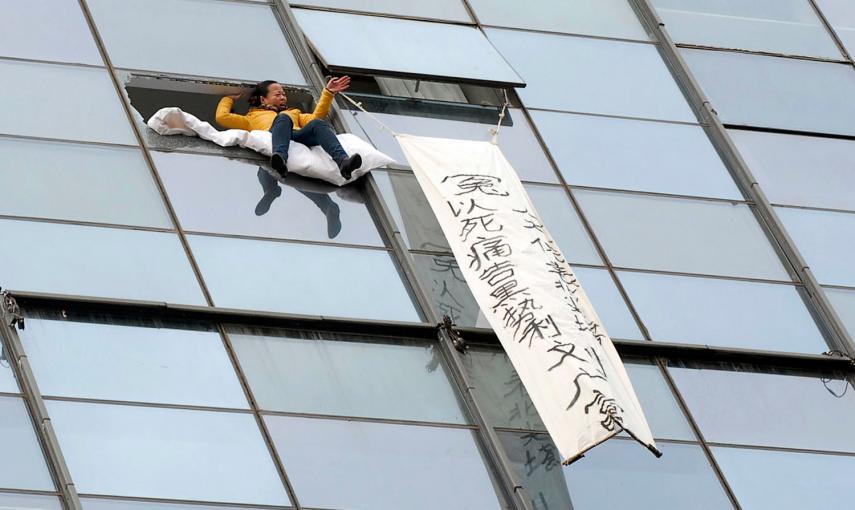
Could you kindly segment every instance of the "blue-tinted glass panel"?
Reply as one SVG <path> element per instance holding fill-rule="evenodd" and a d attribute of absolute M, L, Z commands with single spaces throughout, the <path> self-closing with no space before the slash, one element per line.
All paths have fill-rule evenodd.
<path fill-rule="evenodd" d="M 855 210 L 855 195 L 851 191 L 855 186 L 855 141 L 730 129 L 729 133 L 747 164 L 771 202 L 775 204 Z"/>
<path fill-rule="evenodd" d="M 604 327 L 612 338 L 642 340 L 643 337 L 622 296 L 616 286 L 610 274 L 606 271 L 601 269 L 574 267 L 573 271 L 584 289 Z"/>
<path fill-rule="evenodd" d="M 180 504 L 143 501 L 94 498 L 81 498 L 84 510 L 263 510 L 258 507 L 234 506 L 230 505 L 226 507 L 194 504 Z"/>
<path fill-rule="evenodd" d="M 130 69 L 143 69 L 194 75 L 256 80 L 271 79 L 290 84 L 306 84 L 274 13 L 269 6 L 222 1 L 200 0 L 88 0 L 89 6 L 115 66 Z M 180 40 L 180 50 L 176 52 L 177 36 Z"/>
<path fill-rule="evenodd" d="M 489 25 L 536 30 L 620 38 L 648 40 L 648 36 L 627 0 L 541 0 L 531 3 L 524 3 L 512 0 L 468 0 L 483 25 Z"/>
<path fill-rule="evenodd" d="M 802 510 L 809 509 L 822 510 L 848 506 L 845 495 L 851 490 L 852 476 L 855 471 L 855 456 L 830 455 L 733 448 L 713 447 L 713 454 L 742 508 L 754 510 Z"/>
<path fill-rule="evenodd" d="M 620 272 L 619 276 L 632 302 L 653 339 L 657 341 L 793 352 L 820 353 L 829 349 L 798 292 L 794 286 L 739 281 L 626 272 Z"/>
<path fill-rule="evenodd" d="M 266 410 L 306 413 L 459 423 L 466 423 L 465 418 L 441 361 L 441 354 L 435 344 L 385 343 L 357 337 L 328 338 L 330 334 L 316 335 L 308 334 L 302 338 L 297 334 L 242 334 L 237 329 L 229 335 L 259 407 Z"/>
<path fill-rule="evenodd" d="M 855 5 L 849 0 L 815 0 L 817 4 L 846 48 L 850 56 L 855 55 Z"/>
<path fill-rule="evenodd" d="M 445 79 L 479 81 L 518 84 L 524 82 L 476 27 L 391 18 L 299 9 L 295 9 L 294 13 L 303 31 L 322 61 L 330 68 L 351 69 L 367 72 L 430 76 L 439 80 Z"/>
<path fill-rule="evenodd" d="M 338 187 L 314 180 L 291 175 L 281 183 L 263 166 L 256 162 L 203 155 L 153 152 L 154 160 L 184 230 L 189 231 L 360 244 L 382 246 L 382 241 L 361 193 L 353 187 Z"/>
<path fill-rule="evenodd" d="M 0 506 L 16 510 L 63 510 L 60 500 L 55 496 L 46 496 L 25 494 L 5 493 L 0 493 Z"/>
<path fill-rule="evenodd" d="M 79 493 L 252 504 L 289 505 L 289 499 L 252 414 L 215 412 L 143 407 L 48 401 L 47 407 L 75 486 Z"/>
<path fill-rule="evenodd" d="M 524 434 L 503 432 L 500 437 L 522 483 L 532 500 L 533 508 L 540 510 L 557 508 L 602 509 L 628 508 L 646 510 L 676 509 L 701 510 L 732 508 L 726 495 L 699 445 L 658 443 L 664 457 L 657 459 L 641 445 L 633 441 L 617 439 L 610 440 L 589 451 L 584 457 L 567 467 L 561 468 L 556 449 L 547 434 Z"/>
<path fill-rule="evenodd" d="M 692 368 L 669 368 L 671 373 L 692 414 L 705 438 L 711 442 L 851 452 L 855 452 L 855 437 L 851 433 L 855 423 L 855 393 L 846 391 L 848 382 L 831 376 L 825 378 L 807 375 L 793 375 Z"/>
<path fill-rule="evenodd" d="M 855 101 L 844 100 L 855 96 L 855 75 L 850 66 L 832 63 L 729 52 L 683 49 L 683 56 L 722 120 L 726 124 L 754 126 L 812 132 L 855 135 Z"/>
<path fill-rule="evenodd" d="M 233 239 L 204 236 L 189 236 L 190 244 L 216 305 L 222 307 L 288 313 L 385 320 L 419 321 L 419 317 L 389 253 L 384 251 L 253 240 Z"/>
<path fill-rule="evenodd" d="M 523 181 L 557 183 L 558 179 L 551 167 L 543 150 L 521 110 L 510 108 L 505 117 L 511 119 L 513 125 L 502 125 L 497 143 L 503 153 Z M 371 113 L 395 131 L 420 136 L 488 141 L 492 136 L 490 130 L 496 127 L 495 121 L 489 124 L 425 117 L 379 113 Z M 400 165 L 408 165 L 406 158 L 394 137 L 387 131 L 380 127 L 374 119 L 367 118 L 364 114 L 358 113 L 354 115 L 369 140 L 380 150 L 396 160 Z M 349 111 L 347 117 L 351 116 Z"/>
<path fill-rule="evenodd" d="M 23 100 L 20 93 L 0 95 L 0 108 L 4 113 L 0 118 L 0 133 L 32 136 L 125 144 L 136 144 L 129 122 L 113 85 L 104 69 L 13 61 L 0 61 L 0 90 L 11 91 L 20 91 L 23 84 L 41 84 L 59 92 L 62 100 Z"/>
<path fill-rule="evenodd" d="M 785 280 L 790 280 L 779 259 L 748 206 L 743 204 L 576 190 L 574 193 L 611 261 L 615 266 L 623 267 L 730 276 L 741 276 Z"/>
<path fill-rule="evenodd" d="M 842 58 L 840 52 L 808 0 L 757 0 L 745 1 L 719 0 L 652 0 L 653 4 L 676 42 L 707 46 L 769 52 L 787 55 L 803 55 L 836 59 Z"/>
<path fill-rule="evenodd" d="M 35 434 L 35 430 L 24 402 L 21 398 L 11 397 L 0 397 L 0 447 L 3 453 L 3 462 L 0 462 L 0 488 L 54 491 L 52 479 L 44 460 L 40 446 Z M 0 505 L 4 500 L 0 499 Z"/>
<path fill-rule="evenodd" d="M 696 118 L 653 45 L 505 30 L 487 29 L 488 37 L 527 82 L 527 86 L 516 92 L 528 107 L 679 121 L 696 122 Z M 548 62 L 560 62 L 560 65 L 544 65 Z"/>
<path fill-rule="evenodd" d="M 11 354 L 5 346 L 2 340 L 0 340 L 0 392 L 11 393 L 18 393 L 19 389 L 15 377 L 13 370 L 15 363 Z"/>
<path fill-rule="evenodd" d="M 247 408 L 248 404 L 219 334 L 213 332 L 36 319 L 28 318 L 26 330 L 19 332 L 42 395 L 98 399 L 224 407 Z"/>
<path fill-rule="evenodd" d="M 0 21 L 0 52 L 3 56 L 41 60 L 61 61 L 97 65 L 102 65 L 102 61 L 77 0 L 8 0 L 3 3 L 3 17 Z"/>
<path fill-rule="evenodd" d="M 15 240 L 15 250 L 0 250 L 0 266 L 5 268 L 4 286 L 14 290 L 144 300 L 203 305 L 205 302 L 194 274 L 176 234 L 11 220 L 0 220 L 0 238 Z"/>
<path fill-rule="evenodd" d="M 277 416 L 264 416 L 273 440 L 301 503 L 306 506 L 324 508 L 370 508 L 374 510 L 432 510 L 438 508 L 458 510 L 483 509 L 499 509 L 500 505 L 470 430 L 336 420 L 330 420 Z"/>
<path fill-rule="evenodd" d="M 7 215 L 166 228 L 172 226 L 162 199 L 139 150 L 122 148 L 0 138 L 0 153 L 4 154 L 0 162 L 0 214 Z"/>
<path fill-rule="evenodd" d="M 855 290 L 848 290 L 827 288 L 823 290 L 831 302 L 836 312 L 849 332 L 850 336 L 855 337 Z"/>
<path fill-rule="evenodd" d="M 742 196 L 702 128 L 696 126 L 540 111 L 532 111 L 533 118 L 568 184 L 573 185 L 734 199 L 742 201 Z"/>
<path fill-rule="evenodd" d="M 820 283 L 849 286 L 855 286 L 855 267 L 852 263 L 852 253 L 855 253 L 855 214 L 787 208 L 777 207 L 776 211 L 800 252 L 805 258 L 808 265 Z"/>
<path fill-rule="evenodd" d="M 549 232 L 555 240 L 566 259 L 574 263 L 596 265 L 602 265 L 602 260 L 570 201 L 566 192 L 563 188 L 530 184 L 525 186 L 526 191 Z"/>
<path fill-rule="evenodd" d="M 398 0 L 290 0 L 291 4 L 297 6 L 314 6 L 334 9 L 358 11 L 373 13 L 391 14 L 403 17 L 416 17 L 454 21 L 469 23 L 472 21 L 462 0 L 433 0 L 429 2 L 402 2 Z"/>

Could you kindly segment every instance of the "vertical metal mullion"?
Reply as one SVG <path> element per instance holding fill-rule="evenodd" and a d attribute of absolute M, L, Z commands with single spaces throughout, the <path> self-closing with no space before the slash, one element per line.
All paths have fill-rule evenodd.
<path fill-rule="evenodd" d="M 43 449 L 49 469 L 62 497 L 64 506 L 69 510 L 82 510 L 82 504 L 77 493 L 73 480 L 64 457 L 33 372 L 17 332 L 11 324 L 11 318 L 2 301 L 0 301 L 0 339 L 5 345 L 9 352 L 23 397 L 35 426 L 36 434 Z"/>
<path fill-rule="evenodd" d="M 497 479 L 507 503 L 514 509 L 533 510 L 532 505 L 501 445 L 498 436 L 486 419 L 473 393 L 474 387 L 466 374 L 461 355 L 454 347 L 452 341 L 444 331 L 440 331 L 439 338 L 440 349 L 447 363 L 451 377 L 460 390 L 467 413 L 478 428 L 478 436 L 489 467 Z M 371 173 L 362 178 L 369 203 L 391 245 L 392 250 L 425 317 L 431 323 L 438 324 L 439 320 L 428 293 L 421 284 L 416 272 L 413 259 L 406 246 L 400 232 L 394 227 L 395 223 Z M 308 44 L 299 28 L 290 7 L 285 0 L 276 0 L 274 4 L 279 12 L 286 34 L 299 63 L 313 85 L 319 89 L 325 85 L 318 65 L 312 57 Z M 339 130 L 347 129 L 341 119 L 338 106 L 334 101 L 332 109 L 335 115 L 333 121 Z"/>
<path fill-rule="evenodd" d="M 853 60 L 853 55 L 850 54 L 842 40 L 838 35 L 836 31 L 815 0 L 808 0 L 809 3 L 835 43 L 842 55 L 855 67 L 855 60 Z"/>
<path fill-rule="evenodd" d="M 689 68 L 649 0 L 633 0 L 633 5 L 648 30 L 656 39 L 664 60 L 693 110 L 700 119 L 709 138 L 740 187 L 754 205 L 752 210 L 773 242 L 773 246 L 781 255 L 788 270 L 804 287 L 810 305 L 822 320 L 821 325 L 828 333 L 827 338 L 834 348 L 855 356 L 855 344 L 821 287 L 810 268 L 800 253 L 753 174 L 732 140 L 705 93 L 693 76 Z"/>

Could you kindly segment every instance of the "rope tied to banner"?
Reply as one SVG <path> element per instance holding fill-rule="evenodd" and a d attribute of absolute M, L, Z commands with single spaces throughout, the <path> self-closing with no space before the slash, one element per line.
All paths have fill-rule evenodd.
<path fill-rule="evenodd" d="M 495 128 L 491 129 L 492 136 L 491 143 L 495 145 L 497 144 L 498 134 L 510 103 L 506 89 L 502 89 L 504 96 L 504 103 L 500 112 L 498 122 Z"/>

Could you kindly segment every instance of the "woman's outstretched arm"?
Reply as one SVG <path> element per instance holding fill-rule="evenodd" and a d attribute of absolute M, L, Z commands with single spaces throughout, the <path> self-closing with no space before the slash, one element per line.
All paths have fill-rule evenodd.
<path fill-rule="evenodd" d="M 250 130 L 251 128 L 249 119 L 246 116 L 232 113 L 233 103 L 240 95 L 236 96 L 226 96 L 221 99 L 217 106 L 215 118 L 216 122 L 222 126 L 229 129 L 235 129 Z"/>

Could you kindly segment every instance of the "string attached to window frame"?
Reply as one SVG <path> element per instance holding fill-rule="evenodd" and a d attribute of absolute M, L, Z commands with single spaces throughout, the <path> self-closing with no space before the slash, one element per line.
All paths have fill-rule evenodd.
<path fill-rule="evenodd" d="M 502 89 L 504 96 L 504 103 L 500 112 L 498 122 L 495 128 L 491 129 L 492 136 L 491 143 L 495 145 L 497 144 L 498 134 L 510 103 L 508 96 L 507 89 Z"/>

